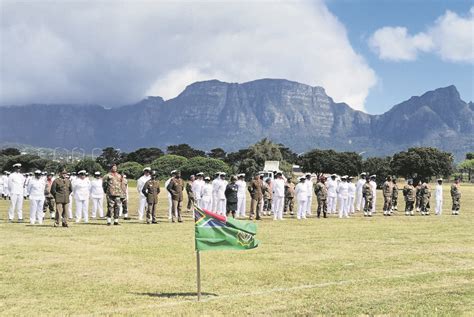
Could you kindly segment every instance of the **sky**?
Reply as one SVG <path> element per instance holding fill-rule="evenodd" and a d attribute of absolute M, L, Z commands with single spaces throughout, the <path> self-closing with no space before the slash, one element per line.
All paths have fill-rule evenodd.
<path fill-rule="evenodd" d="M 150 95 L 174 98 L 188 85 L 196 81 L 215 79 L 228 82 L 244 82 L 262 78 L 283 78 L 314 86 L 322 86 L 336 102 L 345 102 L 355 109 L 374 114 L 383 113 L 396 104 L 427 91 L 455 84 L 465 102 L 474 100 L 474 6 L 472 1 L 392 0 L 282 0 L 203 1 L 102 0 L 24 1 L 0 0 L 0 105 L 17 105 L 33 103 L 100 104 L 109 107 L 134 103 Z"/>

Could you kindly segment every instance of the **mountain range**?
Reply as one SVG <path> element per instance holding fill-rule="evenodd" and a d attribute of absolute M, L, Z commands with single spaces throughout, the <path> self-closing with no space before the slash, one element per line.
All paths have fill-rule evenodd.
<path fill-rule="evenodd" d="M 99 105 L 33 104 L 29 105 L 0 107 L 0 142 L 10 142 L 28 144 L 40 147 L 82 148 L 86 150 L 113 146 L 127 152 L 142 147 L 160 147 L 164 149 L 168 145 L 184 143 L 205 150 L 221 147 L 228 151 L 244 148 L 265 137 L 277 143 L 282 143 L 298 152 L 319 148 L 365 152 L 365 156 L 377 156 L 388 155 L 412 146 L 432 146 L 454 153 L 459 160 L 467 152 L 474 150 L 474 104 L 462 101 L 455 86 L 440 88 L 409 99 L 394 106 L 384 114 L 372 115 L 353 109 L 345 103 L 336 103 L 326 93 L 324 89 L 286 80 L 274 79 L 263 79 L 240 84 L 213 80 L 193 83 L 175 98 L 166 101 L 159 97 L 149 97 L 135 104 L 109 109 Z"/>

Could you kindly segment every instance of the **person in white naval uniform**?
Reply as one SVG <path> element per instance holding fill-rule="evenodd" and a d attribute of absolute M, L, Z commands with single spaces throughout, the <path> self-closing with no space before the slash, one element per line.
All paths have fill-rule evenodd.
<path fill-rule="evenodd" d="M 73 218 L 73 204 L 74 200 L 73 197 L 73 193 L 72 191 L 69 198 L 68 213 L 68 218 L 71 219 Z M 68 174 L 71 185 L 74 186 L 74 183 L 77 178 L 77 176 L 75 172 L 72 172 L 71 175 Z"/>
<path fill-rule="evenodd" d="M 151 174 L 150 176 L 151 168 L 146 166 L 143 170 L 143 174 L 137 181 L 137 190 L 139 197 L 138 216 L 138 220 L 143 220 L 145 212 L 145 209 L 147 205 L 147 198 L 143 192 L 142 193 L 145 184 L 147 181 L 151 179 Z"/>
<path fill-rule="evenodd" d="M 18 163 L 13 165 L 14 172 L 9 175 L 8 180 L 8 189 L 11 201 L 9 210 L 8 215 L 9 221 L 12 222 L 14 218 L 14 213 L 16 209 L 18 218 L 19 223 L 23 221 L 23 215 L 22 211 L 24 195 L 24 186 L 25 180 L 24 176 L 20 173 L 21 165 L 22 164 Z"/>
<path fill-rule="evenodd" d="M 326 185 L 328 190 L 328 194 L 327 203 L 328 213 L 331 214 L 336 212 L 337 202 L 337 185 L 336 176 L 334 173 L 326 183 Z"/>
<path fill-rule="evenodd" d="M 311 207 L 312 209 L 313 186 L 314 188 L 313 184 L 314 186 L 310 172 L 305 175 L 306 176 L 306 180 L 305 183 L 307 187 L 307 196 L 308 194 L 307 203 L 307 208 L 306 215 L 309 216 L 312 214 Z"/>
<path fill-rule="evenodd" d="M 216 193 L 217 193 L 217 200 L 218 198 L 217 208 L 216 212 L 221 215 L 226 215 L 226 201 L 225 190 L 227 186 L 228 182 L 225 180 L 226 174 L 227 173 L 220 173 L 219 178 L 219 180 Z"/>
<path fill-rule="evenodd" d="M 220 180 L 220 173 L 222 172 L 219 172 L 215 174 L 215 177 L 211 184 L 212 184 L 213 189 L 212 194 L 212 211 L 217 211 L 218 207 L 217 205 L 218 205 L 219 200 L 217 196 L 219 195 L 217 194 Z"/>
<path fill-rule="evenodd" d="M 349 178 L 348 176 L 348 213 L 350 214 L 354 214 L 355 210 L 354 206 L 355 200 L 356 190 L 356 186 L 353 182 L 354 177 L 350 176 Z"/>
<path fill-rule="evenodd" d="M 80 223 L 82 217 L 87 224 L 89 218 L 88 207 L 90 191 L 90 180 L 86 176 L 86 170 L 82 170 L 78 172 L 78 176 L 72 185 L 73 192 L 73 196 L 75 200 L 76 208 L 76 223 Z"/>
<path fill-rule="evenodd" d="M 345 176 L 342 176 L 337 188 L 339 209 L 339 218 L 349 218 L 348 209 L 348 186 L 349 188 L 347 181 L 348 175 L 343 175 Z"/>
<path fill-rule="evenodd" d="M 443 196 L 443 189 L 442 184 L 443 180 L 444 179 L 440 178 L 437 180 L 437 184 L 435 190 L 435 199 L 436 203 L 435 208 L 435 213 L 436 215 L 440 215 L 442 214 Z"/>
<path fill-rule="evenodd" d="M 10 172 L 6 171 L 3 172 L 5 173 L 1 176 L 0 176 L 3 180 L 3 192 L 2 192 L 4 200 L 5 200 L 10 197 L 8 187 L 8 178 L 10 174 Z"/>
<path fill-rule="evenodd" d="M 27 196 L 29 196 L 30 204 L 30 224 L 34 225 L 37 221 L 39 225 L 43 223 L 43 206 L 45 198 L 45 189 L 46 185 L 45 181 L 41 176 L 41 170 L 36 170 L 34 174 L 34 178 L 30 179 L 28 183 L 27 192 Z"/>
<path fill-rule="evenodd" d="M 372 213 L 375 214 L 376 212 L 376 192 L 377 188 L 376 179 L 376 175 L 371 175 L 370 177 L 370 181 L 369 183 L 372 189 L 372 196 L 373 194 L 372 203 Z"/>
<path fill-rule="evenodd" d="M 205 177 L 204 179 L 205 183 L 202 188 L 201 192 L 202 206 L 201 208 L 211 211 L 212 206 L 213 192 L 213 187 L 211 183 L 210 177 Z"/>
<path fill-rule="evenodd" d="M 104 195 L 103 186 L 103 182 L 101 177 L 101 173 L 97 170 L 94 174 L 94 178 L 90 183 L 90 195 L 92 202 L 92 208 L 91 215 L 92 219 L 97 217 L 97 212 L 99 213 L 99 217 L 102 218 L 104 217 L 103 204 Z"/>
<path fill-rule="evenodd" d="M 0 198 L 5 198 L 5 193 L 4 189 L 5 185 L 4 187 L 5 181 L 3 175 L 0 175 L 0 196 L 1 196 Z"/>
<path fill-rule="evenodd" d="M 238 199 L 236 215 L 238 217 L 246 217 L 246 195 L 247 185 L 245 181 L 245 174 L 239 174 L 238 177 L 238 181 L 237 179 L 236 184 L 238 187 L 237 197 Z"/>
<path fill-rule="evenodd" d="M 356 197 L 355 206 L 356 211 L 358 212 L 362 210 L 365 204 L 362 192 L 363 185 L 366 183 L 366 175 L 368 175 L 364 172 L 363 171 L 360 175 L 360 177 L 357 181 L 355 188 L 356 188 L 355 197 Z"/>
<path fill-rule="evenodd" d="M 201 199 L 202 188 L 204 185 L 204 179 L 203 181 L 204 174 L 201 172 L 200 172 L 196 174 L 196 178 L 194 182 L 193 181 L 192 186 L 191 188 L 194 194 L 195 200 L 195 202 L 198 207 L 202 207 L 201 202 L 202 197 Z"/>
<path fill-rule="evenodd" d="M 283 220 L 284 199 L 285 193 L 285 180 L 284 180 L 281 172 L 277 172 L 276 177 L 272 184 L 273 194 L 273 198 L 272 196 L 273 201 L 272 210 L 273 210 L 274 220 Z"/>
<path fill-rule="evenodd" d="M 171 194 L 167 189 L 168 205 L 168 219 L 171 220 L 172 218 L 172 198 Z M 172 179 L 176 176 L 177 170 L 174 170 L 170 172 L 171 176 L 168 180 L 166 180 L 164 187 L 167 188 Z"/>
<path fill-rule="evenodd" d="M 307 191 L 308 188 L 305 182 L 306 181 L 306 177 L 300 177 L 300 182 L 296 185 L 295 190 L 295 192 L 298 203 L 297 219 L 306 219 L 307 203 L 308 196 Z"/>

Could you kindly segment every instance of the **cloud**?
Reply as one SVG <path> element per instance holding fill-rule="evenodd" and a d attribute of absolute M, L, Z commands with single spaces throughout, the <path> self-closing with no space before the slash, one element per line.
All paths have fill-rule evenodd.
<path fill-rule="evenodd" d="M 469 14 L 464 17 L 448 10 L 433 23 L 425 32 L 421 32 L 414 35 L 409 35 L 406 27 L 384 27 L 375 31 L 369 39 L 369 45 L 374 52 L 383 60 L 401 61 L 415 61 L 421 52 L 430 52 L 436 54 L 446 61 L 455 62 L 474 63 L 474 7 L 471 7 Z"/>
<path fill-rule="evenodd" d="M 146 0 L 113 2 L 108 1 L 54 2 L 18 2 L 3 0 L 1 4 L 0 35 L 1 53 L 0 104 L 21 104 L 33 102 L 69 103 L 97 103 L 107 105 L 118 105 L 135 102 L 147 95 L 159 95 L 167 99 L 174 97 L 193 81 L 212 79 L 233 82 L 242 82 L 263 78 L 283 78 L 313 85 L 323 86 L 336 101 L 345 102 L 362 111 L 369 90 L 377 83 L 376 75 L 363 58 L 353 50 L 348 39 L 346 29 L 321 1 L 247 1 L 231 2 L 185 1 L 171 2 Z"/>

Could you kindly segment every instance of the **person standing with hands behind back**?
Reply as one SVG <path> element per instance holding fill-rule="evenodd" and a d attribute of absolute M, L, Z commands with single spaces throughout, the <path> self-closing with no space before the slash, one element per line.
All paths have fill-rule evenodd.
<path fill-rule="evenodd" d="M 66 212 L 68 211 L 68 204 L 70 203 L 69 199 L 72 192 L 72 186 L 70 181 L 67 177 L 67 171 L 63 170 L 61 173 L 60 178 L 55 179 L 51 187 L 51 193 L 53 196 L 56 203 L 55 223 L 54 224 L 55 227 L 59 226 L 59 221 L 62 217 L 62 227 L 68 227 L 67 220 Z"/>
<path fill-rule="evenodd" d="M 237 184 L 236 183 L 237 180 L 235 176 L 231 176 L 230 181 L 230 182 L 226 187 L 225 191 L 226 203 L 226 216 L 229 216 L 229 213 L 231 213 L 233 218 L 235 218 L 235 214 L 237 209 L 238 198 L 237 194 L 239 189 Z"/>
<path fill-rule="evenodd" d="M 158 202 L 158 195 L 160 192 L 160 186 L 159 181 L 156 180 L 157 173 L 153 170 L 151 173 L 151 177 L 144 185 L 142 190 L 142 194 L 146 197 L 147 203 L 148 205 L 146 213 L 146 223 L 148 224 L 152 223 L 155 224 L 157 223 L 156 218 L 156 206 Z"/>

